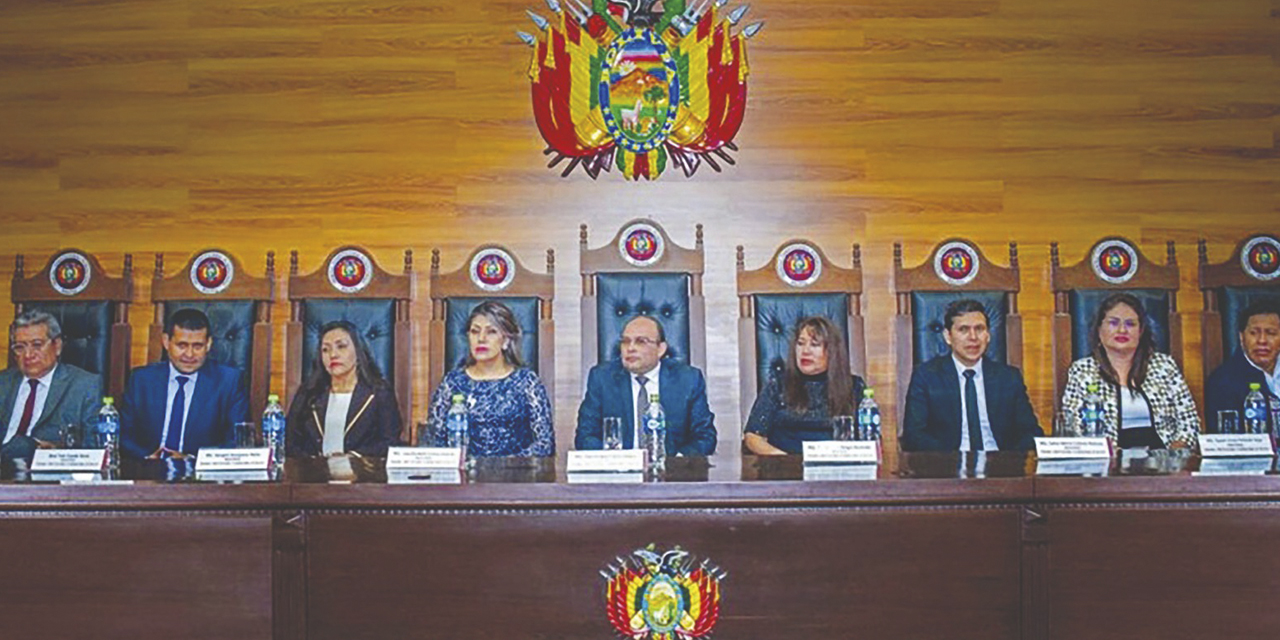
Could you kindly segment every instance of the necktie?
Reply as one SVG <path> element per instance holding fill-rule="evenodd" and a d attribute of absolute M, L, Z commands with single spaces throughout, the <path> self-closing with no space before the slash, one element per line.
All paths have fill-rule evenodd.
<path fill-rule="evenodd" d="M 28 382 L 30 389 L 28 397 L 25 404 L 16 435 L 21 436 L 27 435 L 33 417 L 36 399 L 38 385 L 39 381 L 36 379 L 29 379 Z"/>
<path fill-rule="evenodd" d="M 980 418 L 978 406 L 978 398 L 975 380 L 976 371 L 968 369 L 963 372 L 965 379 L 965 399 L 970 445 L 970 451 L 980 451 L 984 449 L 980 424 Z"/>
<path fill-rule="evenodd" d="M 174 397 L 169 423 L 166 440 L 164 444 L 165 448 L 174 451 L 180 451 L 182 444 L 182 434 L 185 410 L 185 385 L 190 379 L 185 376 L 176 376 L 179 387 Z"/>
<path fill-rule="evenodd" d="M 644 416 L 650 405 L 649 395 L 646 388 L 648 380 L 644 375 L 639 375 L 636 379 L 639 384 L 639 389 L 636 399 L 637 418 L 635 422 L 636 426 L 636 436 L 634 440 L 633 448 L 639 448 L 641 445 L 643 430 L 643 422 Z"/>

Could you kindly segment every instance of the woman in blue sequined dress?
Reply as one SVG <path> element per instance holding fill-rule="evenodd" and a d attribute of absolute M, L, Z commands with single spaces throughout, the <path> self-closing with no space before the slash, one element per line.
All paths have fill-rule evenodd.
<path fill-rule="evenodd" d="M 554 431 L 550 404 L 544 387 L 536 373 L 524 367 L 520 357 L 521 330 L 512 312 L 502 303 L 487 301 L 473 309 L 467 321 L 469 350 L 468 356 L 462 365 L 448 372 L 433 394 L 429 414 L 429 425 L 438 447 L 444 445 L 445 419 L 455 393 L 467 396 L 469 439 L 468 453 L 477 457 L 508 456 L 552 456 L 555 452 Z"/>

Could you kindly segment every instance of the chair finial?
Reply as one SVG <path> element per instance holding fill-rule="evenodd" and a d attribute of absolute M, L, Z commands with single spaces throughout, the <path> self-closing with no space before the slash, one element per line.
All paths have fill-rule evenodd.
<path fill-rule="evenodd" d="M 903 264 L 902 249 L 901 243 L 895 241 L 894 246 L 893 255 L 895 269 L 902 269 Z"/>
<path fill-rule="evenodd" d="M 124 268 L 122 278 L 126 280 L 131 280 L 133 265 L 132 253 L 124 253 Z"/>
<path fill-rule="evenodd" d="M 852 265 L 854 269 L 861 269 L 862 264 L 861 247 L 859 243 L 854 243 L 852 250 Z"/>
<path fill-rule="evenodd" d="M 701 223 L 697 223 L 695 228 L 696 240 L 695 245 L 698 250 L 702 250 L 704 242 L 703 226 Z"/>
<path fill-rule="evenodd" d="M 588 240 L 588 227 L 586 223 L 580 224 L 580 244 L 582 249 L 584 250 L 587 248 Z"/>
<path fill-rule="evenodd" d="M 404 273 L 407 275 L 412 274 L 413 270 L 413 249 L 406 249 L 404 252 Z"/>
<path fill-rule="evenodd" d="M 745 254 L 743 245 L 737 245 L 736 250 L 736 266 L 738 271 L 743 271 L 745 268 Z"/>
<path fill-rule="evenodd" d="M 270 250 L 267 252 L 266 265 L 266 270 L 265 275 L 267 279 L 274 280 L 275 274 L 275 254 L 274 250 Z"/>
<path fill-rule="evenodd" d="M 1175 241 L 1171 240 L 1166 242 L 1167 254 L 1167 265 L 1173 266 L 1177 265 Z"/>
<path fill-rule="evenodd" d="M 555 252 L 553 248 L 549 248 L 546 253 L 547 271 L 548 274 L 553 274 L 555 269 Z"/>
<path fill-rule="evenodd" d="M 1198 259 L 1200 265 L 1208 265 L 1207 247 L 1207 243 L 1205 239 L 1202 238 L 1198 240 Z"/>
<path fill-rule="evenodd" d="M 21 279 L 24 275 L 24 267 L 25 259 L 23 254 L 17 254 L 15 257 L 15 266 L 14 279 Z"/>
<path fill-rule="evenodd" d="M 1059 248 L 1057 242 L 1051 242 L 1050 249 L 1051 265 L 1056 268 L 1060 266 L 1059 255 Z"/>
<path fill-rule="evenodd" d="M 298 250 L 291 250 L 290 259 L 290 276 L 295 277 L 298 275 L 299 267 L 298 263 L 299 259 Z"/>
<path fill-rule="evenodd" d="M 1009 244 L 1010 267 L 1014 269 L 1019 269 L 1019 257 L 1017 243 L 1012 240 Z"/>
<path fill-rule="evenodd" d="M 430 271 L 433 278 L 439 274 L 440 264 L 440 250 L 437 248 L 433 248 L 432 253 Z"/>
<path fill-rule="evenodd" d="M 153 280 L 158 281 L 162 280 L 164 276 L 164 259 L 163 252 L 155 252 L 155 260 Z"/>

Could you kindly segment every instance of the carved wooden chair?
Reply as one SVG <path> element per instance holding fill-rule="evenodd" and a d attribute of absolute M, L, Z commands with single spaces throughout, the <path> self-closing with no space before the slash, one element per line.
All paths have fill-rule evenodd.
<path fill-rule="evenodd" d="M 1280 238 L 1270 234 L 1257 234 L 1238 243 L 1229 259 L 1222 263 L 1210 264 L 1206 243 L 1203 239 L 1199 241 L 1199 286 L 1204 298 L 1204 309 L 1201 314 L 1202 348 L 1205 379 L 1229 356 L 1239 349 L 1239 314 L 1251 304 L 1264 300 L 1280 303 Z"/>

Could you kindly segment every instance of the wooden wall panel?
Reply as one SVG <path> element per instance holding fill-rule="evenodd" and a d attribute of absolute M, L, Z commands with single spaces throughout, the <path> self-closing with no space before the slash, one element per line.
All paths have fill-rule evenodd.
<path fill-rule="evenodd" d="M 759 266 L 783 238 L 807 235 L 843 262 L 851 242 L 863 244 L 870 380 L 892 386 L 890 246 L 903 241 L 908 264 L 922 260 L 935 241 L 954 234 L 970 237 L 996 256 L 1010 239 L 1021 243 L 1027 379 L 1043 423 L 1052 419 L 1047 243 L 1061 241 L 1064 259 L 1075 260 L 1100 236 L 1123 232 L 1158 257 L 1166 239 L 1179 241 L 1188 378 L 1200 391 L 1194 240 L 1205 236 L 1216 261 L 1245 233 L 1274 229 L 1280 208 L 1279 4 L 1274 0 L 1021 0 L 867 0 L 770 0 L 753 4 L 751 17 L 769 24 L 751 43 L 751 98 L 736 167 L 686 180 L 673 172 L 654 184 L 627 184 L 610 174 L 597 182 L 548 170 L 529 106 L 528 52 L 513 30 L 533 31 L 522 10 L 539 2 L 356 1 L 336 3 L 253 0 L 87 0 L 74 3 L 8 2 L 0 29 L 0 294 L 7 294 L 14 253 L 40 263 L 58 247 L 74 245 L 99 254 L 116 273 L 127 250 L 139 264 L 133 362 L 144 360 L 150 253 L 163 250 L 174 265 L 202 246 L 222 245 L 260 274 L 265 251 L 298 249 L 308 272 L 338 243 L 363 243 L 389 268 L 409 246 L 424 272 L 431 247 L 442 248 L 444 268 L 454 269 L 477 243 L 507 243 L 532 265 L 548 246 L 557 249 L 558 430 L 562 449 L 570 439 L 579 389 L 577 224 L 587 222 L 596 246 L 633 215 L 655 216 L 682 243 L 692 243 L 694 222 L 706 224 L 709 353 L 735 355 L 734 245 L 746 245 L 748 265 Z M 737 449 L 737 366 L 731 357 L 712 357 L 708 373 L 725 452 Z M 416 407 L 426 408 L 427 279 L 420 277 Z M 275 388 L 281 387 L 283 327 L 276 334 Z"/>

